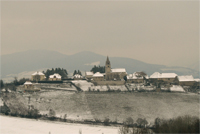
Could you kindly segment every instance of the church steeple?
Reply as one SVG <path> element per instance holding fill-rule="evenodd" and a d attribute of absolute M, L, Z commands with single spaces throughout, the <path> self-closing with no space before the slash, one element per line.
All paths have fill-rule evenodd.
<path fill-rule="evenodd" d="M 107 55 L 107 59 L 105 65 L 105 72 L 106 74 L 111 72 L 111 65 L 108 57 Z"/>
<path fill-rule="evenodd" d="M 110 62 L 108 56 L 107 57 L 106 64 L 110 64 Z"/>

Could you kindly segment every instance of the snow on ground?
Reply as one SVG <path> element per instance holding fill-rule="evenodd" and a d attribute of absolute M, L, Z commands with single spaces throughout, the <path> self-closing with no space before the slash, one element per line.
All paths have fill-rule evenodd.
<path fill-rule="evenodd" d="M 119 90 L 124 91 L 128 91 L 126 87 L 124 86 L 126 85 L 122 85 L 120 86 L 109 86 L 111 90 L 117 90 L 115 91 Z"/>
<path fill-rule="evenodd" d="M 70 85 L 66 83 L 56 84 L 42 83 L 34 83 L 34 86 L 42 89 L 53 89 L 62 90 L 73 91 L 77 91 L 77 90 L 74 86 L 70 86 Z"/>
<path fill-rule="evenodd" d="M 108 91 L 108 89 L 106 85 L 98 86 L 94 86 L 94 84 L 90 82 L 88 82 L 84 80 L 74 80 L 76 81 L 71 81 L 78 86 L 80 86 L 80 88 L 84 91 L 89 91 L 89 87 L 90 88 L 92 92 L 94 90 L 95 91 L 99 90 L 100 91 Z M 121 91 L 127 91 L 127 88 L 123 85 L 119 85 L 121 86 L 115 85 L 117 86 L 109 86 L 111 90 L 116 90 L 116 92 L 119 88 Z"/>
<path fill-rule="evenodd" d="M 143 83 L 135 84 L 137 83 L 133 84 L 135 83 L 131 84 L 126 85 L 128 86 L 130 90 L 137 90 L 135 89 L 140 90 L 145 90 L 150 91 L 155 89 L 155 87 L 153 86 L 144 86 Z"/>
<path fill-rule="evenodd" d="M 102 126 L 92 125 L 78 124 L 74 124 L 58 122 L 54 122 L 38 120 L 21 118 L 4 116 L 0 116 L 0 133 L 3 134 L 80 134 L 78 133 L 82 132 L 82 134 L 117 134 L 118 132 L 118 127 Z"/>
<path fill-rule="evenodd" d="M 173 92 L 185 92 L 185 91 L 181 86 L 177 85 L 172 85 L 174 86 L 170 87 L 170 91 Z"/>
<path fill-rule="evenodd" d="M 89 87 L 93 86 L 93 83 L 85 81 L 86 80 L 75 80 L 71 82 L 73 83 L 77 86 L 78 86 L 84 91 L 88 91 Z"/>
<path fill-rule="evenodd" d="M 107 86 L 95 86 L 91 87 L 92 92 L 94 88 L 95 91 L 99 90 L 100 91 L 108 91 Z"/>

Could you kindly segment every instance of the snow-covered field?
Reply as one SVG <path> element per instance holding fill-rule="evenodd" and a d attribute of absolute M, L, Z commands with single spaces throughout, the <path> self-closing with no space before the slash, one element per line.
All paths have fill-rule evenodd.
<path fill-rule="evenodd" d="M 74 124 L 58 122 L 43 121 L 39 120 L 30 119 L 20 118 L 14 117 L 0 116 L 0 133 L 3 134 L 80 134 L 81 131 L 82 133 L 83 134 L 117 134 L 118 132 L 118 127 L 103 126 L 99 126 L 95 125 L 96 126 L 90 125 L 78 124 Z"/>
<path fill-rule="evenodd" d="M 89 87 L 95 86 L 92 84 L 94 83 L 88 82 L 85 80 L 75 80 L 71 82 L 73 83 L 77 86 L 78 86 L 84 91 L 88 91 Z"/>
<path fill-rule="evenodd" d="M 84 91 L 89 91 L 89 87 L 91 90 L 92 91 L 98 91 L 96 90 L 103 91 L 108 91 L 108 89 L 106 85 L 98 86 L 94 86 L 94 84 L 90 82 L 88 82 L 84 80 L 74 80 L 76 81 L 71 81 L 78 86 Z M 126 87 L 123 85 L 119 85 L 121 86 L 115 85 L 117 86 L 110 86 L 108 87 L 112 90 L 128 91 Z"/>

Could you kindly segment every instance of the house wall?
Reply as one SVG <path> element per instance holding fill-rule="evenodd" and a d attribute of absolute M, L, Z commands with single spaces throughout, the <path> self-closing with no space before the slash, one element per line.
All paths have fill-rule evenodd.
<path fill-rule="evenodd" d="M 104 77 L 93 77 L 93 81 L 103 81 L 104 79 Z"/>
<path fill-rule="evenodd" d="M 183 82 L 179 82 L 179 85 L 184 86 L 192 86 L 197 82 L 193 81 L 185 81 Z"/>
<path fill-rule="evenodd" d="M 42 81 L 45 80 L 45 75 L 32 75 L 31 77 L 31 81 Z M 37 80 L 38 76 L 40 78 Z"/>
<path fill-rule="evenodd" d="M 93 84 L 100 85 L 124 85 L 125 83 L 125 81 L 96 81 L 92 83 L 95 83 Z"/>
<path fill-rule="evenodd" d="M 127 79 L 127 83 L 143 83 L 145 81 L 142 79 Z"/>
<path fill-rule="evenodd" d="M 24 88 L 27 89 L 32 89 L 33 87 L 33 85 L 24 85 Z"/>
<path fill-rule="evenodd" d="M 61 78 L 49 78 L 50 81 L 61 81 Z"/>
<path fill-rule="evenodd" d="M 115 80 L 113 79 L 119 80 L 123 79 L 125 75 L 126 76 L 127 75 L 126 72 L 113 72 L 115 73 L 111 72 L 113 73 L 107 73 L 105 77 L 107 81 L 108 80 Z"/>
<path fill-rule="evenodd" d="M 91 79 L 93 75 L 87 75 L 85 76 L 87 79 Z"/>
<path fill-rule="evenodd" d="M 173 83 L 175 79 L 176 78 L 160 78 L 157 80 L 163 80 L 165 82 L 169 83 Z"/>

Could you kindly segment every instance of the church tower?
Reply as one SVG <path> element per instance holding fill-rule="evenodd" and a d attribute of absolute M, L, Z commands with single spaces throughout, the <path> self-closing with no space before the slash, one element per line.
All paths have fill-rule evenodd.
<path fill-rule="evenodd" d="M 105 71 L 106 75 L 111 72 L 111 65 L 108 57 L 107 55 L 107 59 L 105 65 Z"/>

